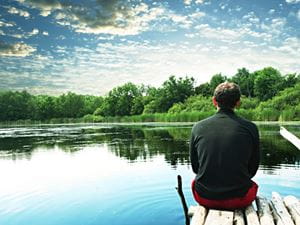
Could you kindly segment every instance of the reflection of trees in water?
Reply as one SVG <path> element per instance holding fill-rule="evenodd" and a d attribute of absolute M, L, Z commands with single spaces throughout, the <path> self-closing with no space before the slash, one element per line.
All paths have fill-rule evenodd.
<path fill-rule="evenodd" d="M 0 151 L 11 154 L 1 154 L 0 158 L 7 157 L 14 159 L 23 157 L 30 158 L 33 151 L 39 148 L 48 149 L 52 149 L 56 147 L 66 152 L 72 152 L 80 150 L 92 144 L 107 144 L 109 150 L 113 152 L 117 156 L 133 162 L 140 161 L 145 161 L 159 155 L 164 156 L 165 160 L 173 166 L 180 164 L 185 164 L 189 163 L 189 157 L 188 142 L 191 130 L 191 127 L 149 127 L 145 126 L 141 127 L 131 126 L 118 126 L 107 128 L 84 128 L 76 133 L 64 134 L 63 135 L 35 137 L 1 138 Z M 300 151 L 296 150 L 291 144 L 279 136 L 279 126 L 259 126 L 261 134 L 261 164 L 271 170 L 274 166 L 282 164 L 299 164 L 300 160 Z"/>
<path fill-rule="evenodd" d="M 299 164 L 300 160 L 300 151 L 296 149 L 293 145 L 284 139 L 278 133 L 275 135 L 265 135 L 261 137 L 261 153 L 262 151 L 261 158 L 261 164 L 265 166 L 270 167 L 281 164 Z"/>
<path fill-rule="evenodd" d="M 117 133 L 113 132 L 105 136 L 109 147 L 109 150 L 113 152 L 118 156 L 134 162 L 138 160 L 146 160 L 158 155 L 163 155 L 168 163 L 174 166 L 180 163 L 187 163 L 189 157 L 188 154 L 188 146 L 186 140 L 177 140 L 169 133 L 167 129 L 154 129 L 127 128 L 121 127 L 123 128 L 116 128 Z"/>

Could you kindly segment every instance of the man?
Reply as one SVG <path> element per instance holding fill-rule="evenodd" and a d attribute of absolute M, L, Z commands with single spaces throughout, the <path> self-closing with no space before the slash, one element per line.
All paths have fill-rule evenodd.
<path fill-rule="evenodd" d="M 256 174 L 259 164 L 259 135 L 258 130 L 255 124 L 239 117 L 234 112 L 234 108 L 239 106 L 241 93 L 238 85 L 228 82 L 224 82 L 216 87 L 213 98 L 213 103 L 217 108 L 217 113 L 210 117 L 195 124 L 192 130 L 190 145 L 190 157 L 193 171 L 197 174 L 195 179 L 192 184 L 192 189 L 195 200 L 201 205 L 209 208 L 222 209 L 234 209 L 243 208 L 249 205 L 256 197 L 258 185 L 250 179 Z"/>

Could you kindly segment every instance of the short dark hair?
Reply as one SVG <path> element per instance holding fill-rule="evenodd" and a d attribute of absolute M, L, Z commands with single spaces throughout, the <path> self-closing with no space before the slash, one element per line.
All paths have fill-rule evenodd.
<path fill-rule="evenodd" d="M 216 88 L 214 92 L 214 96 L 220 108 L 234 108 L 236 104 L 240 99 L 241 95 L 241 92 L 239 87 L 237 84 L 229 82 L 226 81 L 226 82 L 219 84 Z"/>

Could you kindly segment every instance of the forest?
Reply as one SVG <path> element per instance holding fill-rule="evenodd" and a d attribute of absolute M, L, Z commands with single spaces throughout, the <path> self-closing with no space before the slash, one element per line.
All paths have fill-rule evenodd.
<path fill-rule="evenodd" d="M 135 84 L 130 82 L 118 87 L 114 88 L 105 96 L 100 96 L 82 95 L 70 92 L 59 96 L 39 95 L 33 95 L 26 91 L 16 91 L 4 90 L 0 91 L 0 120 L 2 123 L 15 121 L 22 122 L 36 122 L 53 123 L 76 122 L 178 122 L 197 121 L 213 114 L 215 110 L 211 102 L 211 97 L 216 86 L 225 81 L 230 81 L 239 84 L 242 94 L 242 105 L 237 111 L 238 114 L 250 120 L 263 121 L 293 121 L 300 120 L 300 75 L 295 73 L 282 75 L 279 70 L 271 67 L 267 67 L 250 73 L 246 68 L 238 69 L 237 73 L 229 77 L 221 74 L 215 74 L 209 82 L 195 86 L 195 78 L 186 76 L 178 78 L 171 76 L 159 87 L 155 87 Z"/>

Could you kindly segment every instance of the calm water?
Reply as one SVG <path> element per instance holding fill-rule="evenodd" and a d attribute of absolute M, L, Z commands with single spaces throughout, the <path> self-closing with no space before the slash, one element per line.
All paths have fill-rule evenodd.
<path fill-rule="evenodd" d="M 180 200 L 175 189 L 177 183 L 176 178 L 178 174 L 182 175 L 185 195 L 188 204 L 195 204 L 190 189 L 190 183 L 194 176 L 190 166 L 188 152 L 188 140 L 192 124 L 169 125 L 161 124 L 143 125 L 67 125 L 22 127 L 12 128 L 0 128 L 0 225 L 133 225 L 160 224 L 181 225 L 185 223 Z M 254 180 L 260 184 L 260 194 L 270 197 L 271 191 L 277 191 L 283 195 L 292 194 L 300 198 L 300 151 L 279 136 L 279 125 L 259 125 L 261 135 L 262 157 L 261 166 Z M 299 136 L 300 132 L 300 125 L 289 125 L 285 127 Z"/>

